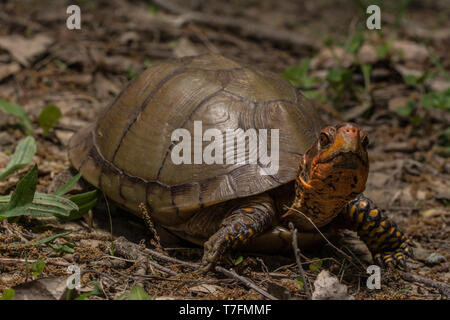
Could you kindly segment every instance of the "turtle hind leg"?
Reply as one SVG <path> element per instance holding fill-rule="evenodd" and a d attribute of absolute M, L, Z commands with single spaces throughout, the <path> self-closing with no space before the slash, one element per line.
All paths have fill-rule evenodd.
<path fill-rule="evenodd" d="M 231 208 L 226 218 L 222 222 L 218 231 L 214 233 L 204 245 L 204 250 L 203 263 L 207 264 L 216 263 L 226 251 L 239 245 L 245 243 L 250 239 L 263 232 L 271 226 L 276 212 L 272 199 L 267 194 L 246 199 L 238 205 Z"/>
<path fill-rule="evenodd" d="M 361 239 L 365 242 L 372 254 L 375 261 L 380 264 L 389 266 L 395 264 L 405 265 L 407 255 L 413 258 L 413 252 L 411 247 L 411 243 L 394 222 L 389 220 L 383 212 L 375 206 L 371 200 L 362 195 L 360 195 L 353 200 L 349 202 L 344 212 L 344 216 L 345 226 L 349 229 L 356 231 Z"/>

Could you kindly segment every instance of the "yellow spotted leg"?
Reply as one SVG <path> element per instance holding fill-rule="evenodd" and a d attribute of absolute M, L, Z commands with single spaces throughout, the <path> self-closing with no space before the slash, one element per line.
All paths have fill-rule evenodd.
<path fill-rule="evenodd" d="M 212 235 L 204 245 L 204 249 L 203 264 L 215 264 L 224 253 L 228 250 L 246 242 L 248 240 L 256 235 L 261 233 L 271 226 L 275 213 L 273 202 L 271 198 L 267 196 L 259 196 L 248 199 L 248 201 L 236 207 L 231 209 L 229 213 L 222 223 L 218 231 Z"/>
<path fill-rule="evenodd" d="M 406 256 L 413 257 L 412 244 L 394 222 L 390 221 L 382 211 L 376 207 L 371 200 L 362 195 L 358 195 L 353 201 L 349 202 L 344 213 L 344 219 L 346 223 L 346 227 L 357 232 L 360 238 L 365 242 L 372 254 L 375 261 L 382 266 L 390 266 L 400 264 L 406 266 Z"/>

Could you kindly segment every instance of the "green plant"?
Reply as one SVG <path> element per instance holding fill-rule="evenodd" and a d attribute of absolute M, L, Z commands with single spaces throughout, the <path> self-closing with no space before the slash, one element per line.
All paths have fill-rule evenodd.
<path fill-rule="evenodd" d="M 14 116 L 18 119 L 20 124 L 24 130 L 24 131 L 27 135 L 31 135 L 33 133 L 33 129 L 31 123 L 25 110 L 21 106 L 11 102 L 5 101 L 7 100 L 0 99 L 0 111 Z"/>
<path fill-rule="evenodd" d="M 94 288 L 92 291 L 82 294 L 76 298 L 74 299 L 77 300 L 84 300 L 93 295 L 98 295 L 102 294 L 102 289 L 101 291 L 100 284 L 96 281 L 92 281 L 90 284 L 94 286 Z"/>
<path fill-rule="evenodd" d="M 141 286 L 135 285 L 135 287 L 134 285 L 130 291 L 131 292 L 126 292 L 121 295 L 114 300 L 126 300 L 124 299 L 131 300 L 151 300 L 151 298 Z"/>
<path fill-rule="evenodd" d="M 62 115 L 61 111 L 60 110 L 57 106 L 53 105 L 47 105 L 42 111 L 40 115 L 38 120 L 39 124 L 43 131 L 44 136 L 48 134 L 48 133 L 54 126 L 58 122 Z"/>
<path fill-rule="evenodd" d="M 11 288 L 4 290 L 0 298 L 0 300 L 13 300 L 13 299 L 15 295 L 15 290 Z"/>
<path fill-rule="evenodd" d="M 43 272 L 45 268 L 46 264 L 43 260 L 36 260 L 36 261 L 32 263 L 32 271 L 33 271 L 32 275 L 34 278 L 38 278 Z"/>
<path fill-rule="evenodd" d="M 235 258 L 229 253 L 228 252 L 227 257 L 228 260 L 232 265 L 236 266 L 243 262 L 243 256 L 238 256 L 240 257 Z"/>
<path fill-rule="evenodd" d="M 352 92 L 352 84 L 353 72 L 354 72 L 353 68 L 344 69 L 343 67 L 338 69 L 332 69 L 328 71 L 328 74 L 326 79 L 332 92 L 335 101 L 340 100 L 345 92 Z"/>
<path fill-rule="evenodd" d="M 386 58 L 391 51 L 392 47 L 392 45 L 391 41 L 387 40 L 382 43 L 375 46 L 375 49 L 377 54 L 377 58 L 380 60 L 382 60 Z"/>
<path fill-rule="evenodd" d="M 294 86 L 299 88 L 308 89 L 313 87 L 317 79 L 308 76 L 309 69 L 310 65 L 310 59 L 304 59 L 296 66 L 291 66 L 286 68 L 282 75 Z"/>
<path fill-rule="evenodd" d="M 431 92 L 426 94 L 422 96 L 421 101 L 421 103 L 425 108 L 430 109 L 436 109 L 434 108 L 441 109 L 446 111 L 450 111 L 450 88 L 447 89 L 441 92 Z"/>
<path fill-rule="evenodd" d="M 359 30 L 353 34 L 347 41 L 347 42 L 344 47 L 345 50 L 350 53 L 355 54 L 357 53 L 364 43 L 365 42 L 365 38 L 363 32 Z"/>
<path fill-rule="evenodd" d="M 312 262 L 309 265 L 309 269 L 312 271 L 316 272 L 320 272 L 323 264 L 323 261 L 319 258 L 314 258 Z"/>
<path fill-rule="evenodd" d="M 57 215 L 68 216 L 72 210 L 78 210 L 78 206 L 68 199 L 59 196 L 40 193 L 35 193 L 37 182 L 38 171 L 36 165 L 27 173 L 24 178 L 19 181 L 14 192 L 11 196 L 0 196 L 0 220 L 6 218 L 24 216 L 44 217 Z"/>
<path fill-rule="evenodd" d="M 4 180 L 8 176 L 14 172 L 27 165 L 31 162 L 34 155 L 36 151 L 36 142 L 32 136 L 28 136 L 27 138 L 20 140 L 17 146 L 11 159 L 6 167 L 0 173 L 0 181 Z"/>

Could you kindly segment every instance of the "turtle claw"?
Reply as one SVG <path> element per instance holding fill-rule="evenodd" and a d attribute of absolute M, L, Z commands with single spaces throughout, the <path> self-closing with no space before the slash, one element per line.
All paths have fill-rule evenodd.
<path fill-rule="evenodd" d="M 407 268 L 406 261 L 406 257 L 414 257 L 412 249 L 409 247 L 408 243 L 405 242 L 398 250 L 381 253 L 377 253 L 374 257 L 374 261 L 379 265 L 386 268 L 393 268 L 399 266 L 404 267 L 402 268 Z"/>
<path fill-rule="evenodd" d="M 211 263 L 207 263 L 207 264 L 200 268 L 199 271 L 201 273 L 207 273 L 214 270 L 214 268 L 215 264 Z"/>

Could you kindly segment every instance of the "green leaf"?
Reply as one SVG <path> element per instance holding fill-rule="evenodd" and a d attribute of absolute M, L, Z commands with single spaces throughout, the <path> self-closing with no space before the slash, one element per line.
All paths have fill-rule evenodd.
<path fill-rule="evenodd" d="M 34 246 L 37 245 L 42 245 L 50 243 L 55 240 L 59 238 L 60 238 L 64 237 L 70 234 L 72 232 L 68 231 L 70 232 L 65 232 L 53 235 L 42 239 L 31 243 L 29 244 Z"/>
<path fill-rule="evenodd" d="M 320 93 L 319 91 L 315 90 L 306 90 L 302 92 L 303 94 L 306 98 L 318 101 L 325 103 L 326 101 L 326 97 L 325 95 Z"/>
<path fill-rule="evenodd" d="M 150 12 L 152 14 L 156 14 L 158 10 L 156 6 L 152 5 L 151 5 L 149 6 L 148 7 L 148 12 Z"/>
<path fill-rule="evenodd" d="M 72 243 L 68 242 L 65 242 L 61 244 L 56 244 L 48 243 L 47 246 L 54 250 L 54 251 L 62 253 L 68 253 L 70 254 L 75 252 L 74 247 L 76 246 Z"/>
<path fill-rule="evenodd" d="M 371 75 L 372 67 L 371 65 L 367 65 L 363 64 L 365 65 L 361 65 L 361 70 L 363 74 L 364 78 L 365 88 L 366 92 L 368 92 L 370 88 L 370 79 Z"/>
<path fill-rule="evenodd" d="M 322 267 L 323 261 L 319 258 L 314 258 L 312 263 L 309 266 L 309 268 L 311 271 L 320 272 Z"/>
<path fill-rule="evenodd" d="M 143 288 L 137 285 L 136 285 L 134 286 L 133 286 L 128 297 L 128 300 L 151 300 L 150 296 L 147 294 Z"/>
<path fill-rule="evenodd" d="M 96 205 L 98 198 L 98 190 L 94 190 L 89 192 L 74 195 L 70 197 L 69 196 L 69 200 L 77 206 L 77 209 L 72 210 L 69 215 L 62 216 L 56 215 L 59 219 L 74 220 L 79 219 L 85 215 L 91 209 Z"/>
<path fill-rule="evenodd" d="M 13 300 L 13 299 L 15 295 L 15 290 L 11 288 L 4 290 L 1 297 L 0 296 L 0 300 Z"/>
<path fill-rule="evenodd" d="M 347 44 L 345 48 L 346 51 L 350 53 L 356 54 L 359 50 L 363 44 L 365 40 L 363 32 L 359 31 L 361 32 L 356 32 L 350 39 Z"/>
<path fill-rule="evenodd" d="M 53 105 L 47 105 L 42 111 L 39 117 L 38 121 L 40 126 L 43 130 L 43 134 L 46 135 L 54 126 L 58 122 L 62 115 L 61 111 L 60 110 L 57 106 Z"/>
<path fill-rule="evenodd" d="M 243 256 L 240 256 L 234 260 L 233 263 L 235 266 L 239 265 L 243 260 Z"/>
<path fill-rule="evenodd" d="M 102 294 L 102 291 L 98 282 L 96 281 L 92 281 L 91 283 L 94 287 L 95 288 L 91 291 L 83 294 L 77 297 L 75 300 L 84 300 L 89 297 L 93 295 L 98 295 Z"/>
<path fill-rule="evenodd" d="M 32 272 L 33 270 L 32 276 L 36 278 L 40 276 L 43 272 L 45 268 L 46 264 L 43 260 L 36 260 L 32 265 Z"/>
<path fill-rule="evenodd" d="M 4 180 L 7 176 L 19 169 L 30 163 L 36 151 L 36 142 L 32 136 L 28 136 L 27 138 L 21 140 L 18 144 L 10 161 L 6 167 L 0 173 L 0 181 Z"/>
<path fill-rule="evenodd" d="M 330 83 L 334 85 L 345 84 L 349 83 L 351 79 L 352 73 L 350 70 L 346 69 L 333 69 L 328 71 L 327 79 Z"/>
<path fill-rule="evenodd" d="M 304 288 L 304 284 L 301 276 L 299 276 L 295 281 L 296 283 L 300 285 L 301 288 Z"/>
<path fill-rule="evenodd" d="M 378 59 L 385 59 L 391 50 L 391 42 L 389 41 L 385 41 L 387 42 L 377 45 L 375 49 L 376 49 Z"/>
<path fill-rule="evenodd" d="M 27 135 L 31 135 L 33 131 L 32 125 L 25 110 L 21 106 L 11 102 L 5 101 L 7 100 L 0 99 L 0 111 L 14 116 L 17 117 L 21 125 L 24 129 Z"/>
<path fill-rule="evenodd" d="M 440 92 L 433 92 L 423 95 L 422 100 L 421 98 L 421 103 L 424 107 L 428 109 L 432 109 L 437 108 L 445 110 L 450 111 L 450 88 Z"/>
<path fill-rule="evenodd" d="M 37 181 L 38 175 L 37 164 L 25 176 L 25 177 L 18 182 L 16 189 L 12 195 L 7 205 L 0 207 L 0 217 L 11 217 L 24 215 L 29 206 L 31 205 L 34 197 Z"/>
<path fill-rule="evenodd" d="M 405 117 L 406 117 L 410 116 L 413 111 L 416 107 L 416 105 L 415 101 L 412 100 L 408 100 L 408 101 L 404 107 L 397 108 L 395 111 L 398 115 Z"/>
<path fill-rule="evenodd" d="M 308 73 L 310 64 L 310 59 L 303 59 L 299 65 L 295 66 L 287 67 L 283 73 L 283 77 L 290 81 L 293 86 L 307 89 L 313 87 L 316 80 L 314 78 L 308 77 Z"/>
<path fill-rule="evenodd" d="M 403 79 L 405 83 L 406 84 L 410 86 L 415 86 L 419 84 L 420 82 L 420 76 L 417 76 L 409 74 L 410 75 L 403 75 Z"/>
<path fill-rule="evenodd" d="M 79 173 L 73 177 L 68 181 L 53 194 L 56 195 L 61 196 L 63 195 L 70 191 L 73 187 L 78 181 L 81 177 L 82 175 L 83 174 Z"/>
<path fill-rule="evenodd" d="M 26 207 L 26 209 L 22 211 L 18 210 L 10 213 L 6 216 L 11 217 L 25 215 L 29 216 L 40 217 L 58 216 L 59 217 L 70 217 L 71 212 L 78 212 L 78 206 L 73 202 L 69 199 L 59 196 L 49 194 L 39 193 L 35 193 L 32 203 Z M 12 196 L 0 196 L 0 216 L 3 216 L 2 210 L 5 206 L 10 200 Z"/>

